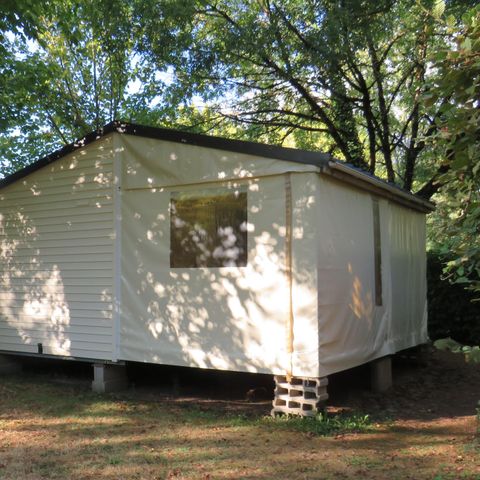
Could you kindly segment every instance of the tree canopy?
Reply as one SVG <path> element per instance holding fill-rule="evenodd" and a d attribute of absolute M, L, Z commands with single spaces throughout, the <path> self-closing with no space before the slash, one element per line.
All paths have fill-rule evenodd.
<path fill-rule="evenodd" d="M 454 36 L 454 43 L 435 52 L 432 62 L 437 71 L 431 82 L 431 88 L 424 97 L 425 103 L 440 103 L 441 107 L 437 127 L 431 140 L 444 173 L 439 179 L 441 186 L 437 213 L 432 222 L 437 235 L 431 235 L 433 244 L 448 260 L 446 272 L 453 281 L 467 285 L 480 294 L 480 98 L 480 6 L 464 14 L 459 27 L 452 17 L 446 19 L 447 30 Z"/>
<path fill-rule="evenodd" d="M 170 68 L 176 75 L 167 90 L 169 102 L 183 103 L 190 95 L 201 95 L 218 121 L 229 121 L 240 127 L 241 134 L 250 137 L 265 136 L 269 141 L 284 142 L 290 135 L 295 145 L 327 150 L 338 157 L 429 198 L 437 191 L 437 167 L 427 141 L 436 131 L 442 103 L 426 104 L 422 99 L 429 85 L 428 61 L 432 52 L 447 45 L 450 40 L 443 24 L 435 19 L 443 5 L 406 1 L 394 2 L 293 0 L 280 2 L 266 0 L 254 2 L 240 0 L 175 2 L 165 1 L 143 1 L 137 13 L 144 21 L 144 36 L 139 49 L 159 68 Z"/>
<path fill-rule="evenodd" d="M 0 67 L 2 90 L 0 105 L 3 120 L 0 138 L 0 154 L 4 174 L 12 171 L 54 148 L 69 143 L 114 119 L 129 117 L 131 111 L 140 116 L 146 111 L 150 99 L 148 92 L 141 95 L 130 89 L 136 82 L 140 84 L 148 75 L 135 60 L 134 26 L 131 17 L 131 9 L 122 2 L 115 0 L 105 0 L 101 2 L 72 0 L 51 2 L 20 2 L 25 8 L 16 8 L 4 17 L 1 47 L 5 55 Z"/>

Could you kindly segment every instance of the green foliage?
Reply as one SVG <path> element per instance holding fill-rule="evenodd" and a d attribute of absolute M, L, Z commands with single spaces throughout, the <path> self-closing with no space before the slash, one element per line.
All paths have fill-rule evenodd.
<path fill-rule="evenodd" d="M 340 4 L 328 1 L 248 2 L 240 0 L 174 2 L 170 0 L 137 1 L 136 17 L 144 32 L 139 46 L 142 54 L 160 70 L 172 72 L 172 81 L 158 86 L 167 104 L 184 107 L 200 96 L 209 106 L 210 114 L 203 127 L 234 122 L 233 134 L 242 138 L 259 138 L 276 143 L 292 142 L 302 146 L 326 150 L 355 164 L 381 174 L 409 189 L 418 188 L 428 198 L 436 189 L 428 182 L 439 167 L 426 140 L 435 130 L 432 126 L 438 113 L 438 104 L 424 104 L 422 97 L 431 71 L 426 65 L 430 52 L 445 46 L 444 26 L 436 21 L 429 8 L 438 16 L 445 10 L 450 15 L 460 8 L 457 2 L 450 2 L 447 9 L 441 2 L 360 2 L 352 0 Z"/>
<path fill-rule="evenodd" d="M 435 341 L 433 345 L 437 350 L 446 351 L 453 351 L 451 352 L 459 351 L 462 347 L 462 345 L 456 341 L 449 337 L 445 338 L 443 338 Z"/>
<path fill-rule="evenodd" d="M 289 416 L 266 417 L 263 421 L 272 426 L 278 428 L 293 430 L 310 433 L 321 436 L 327 436 L 346 433 L 364 433 L 372 431 L 373 427 L 369 415 L 355 414 L 339 414 L 331 415 L 319 413 L 316 417 L 308 418 Z"/>
<path fill-rule="evenodd" d="M 345 2 L 290 0 L 283 2 L 232 0 L 181 0 L 106 0 L 99 2 L 77 0 L 37 2 L 25 1 L 4 3 L 7 13 L 0 32 L 16 33 L 14 40 L 5 36 L 1 42 L 4 52 L 1 74 L 5 89 L 0 89 L 1 132 L 0 153 L 6 174 L 20 165 L 115 118 L 293 146 L 324 150 L 408 188 L 418 188 L 428 198 L 433 192 L 429 181 L 439 167 L 426 140 L 435 133 L 432 125 L 440 112 L 438 102 L 423 102 L 431 69 L 426 67 L 430 53 L 448 45 L 443 24 L 436 19 L 453 14 L 468 1 L 454 2 L 403 0 L 399 2 L 349 0 Z"/>
<path fill-rule="evenodd" d="M 0 143 L 1 173 L 7 174 L 45 154 L 74 140 L 114 119 L 123 117 L 129 120 L 134 112 L 142 115 L 152 97 L 147 91 L 129 91 L 136 82 L 149 77 L 149 73 L 139 63 L 134 61 L 134 27 L 131 23 L 131 13 L 127 4 L 118 0 L 105 0 L 101 2 L 73 0 L 61 1 L 52 0 L 48 2 L 20 2 L 15 9 L 11 10 L 10 21 L 0 26 L 4 55 L 0 65 L 0 111 Z"/>
<path fill-rule="evenodd" d="M 374 426 L 369 415 L 352 412 L 331 414 L 323 413 L 319 413 L 314 417 L 303 417 L 283 415 L 274 417 L 270 416 L 261 417 L 240 415 L 226 415 L 208 410 L 203 410 L 195 408 L 184 409 L 182 415 L 193 425 L 218 423 L 220 419 L 226 426 L 239 427 L 237 428 L 256 426 L 285 430 L 305 432 L 320 436 L 330 436 L 338 434 L 351 433 L 366 433 L 374 430 Z"/>
<path fill-rule="evenodd" d="M 436 121 L 436 129 L 431 138 L 437 158 L 445 167 L 445 173 L 436 180 L 442 185 L 438 197 L 438 210 L 431 234 L 433 249 L 443 254 L 448 254 L 449 259 L 445 264 L 445 274 L 451 281 L 467 287 L 480 294 L 480 244 L 479 240 L 480 228 L 480 7 L 477 6 L 464 14 L 458 22 L 452 15 L 445 20 L 445 27 L 452 40 L 445 48 L 437 50 L 432 58 L 436 72 L 428 93 L 425 97 L 426 102 L 439 104 L 439 115 Z"/>
<path fill-rule="evenodd" d="M 472 301 L 475 297 L 474 292 L 466 291 L 463 284 L 452 284 L 447 280 L 443 279 L 443 268 L 449 257 L 439 256 L 431 252 L 428 256 L 427 268 L 429 336 L 434 340 L 450 337 L 464 344 L 480 344 L 480 318 L 478 303 Z"/>
<path fill-rule="evenodd" d="M 480 363 L 480 346 L 473 346 L 463 345 L 459 343 L 448 337 L 449 338 L 440 339 L 434 342 L 434 347 L 439 350 L 444 351 L 449 351 L 453 353 L 458 353 L 463 354 L 467 362 L 476 363 Z"/>

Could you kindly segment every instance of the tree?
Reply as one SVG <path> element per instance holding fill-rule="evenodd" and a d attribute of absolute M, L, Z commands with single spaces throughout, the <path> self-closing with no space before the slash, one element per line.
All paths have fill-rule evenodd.
<path fill-rule="evenodd" d="M 440 114 L 436 122 L 437 129 L 431 139 L 438 157 L 445 170 L 444 174 L 438 178 L 439 196 L 438 212 L 433 226 L 437 234 L 433 239 L 436 249 L 445 254 L 448 261 L 445 272 L 452 281 L 464 284 L 480 294 L 480 98 L 480 6 L 466 12 L 458 23 L 453 15 L 446 18 L 446 27 L 453 40 L 449 45 L 438 51 L 432 59 L 436 74 L 431 83 L 431 88 L 425 96 L 425 102 L 440 104 Z"/>
<path fill-rule="evenodd" d="M 426 140 L 433 135 L 442 104 L 431 104 L 428 109 L 422 104 L 428 77 L 427 61 L 431 49 L 445 44 L 443 28 L 431 14 L 432 4 L 421 5 L 413 1 L 320 0 L 256 1 L 232 0 L 179 2 L 170 0 L 143 0 L 136 4 L 137 21 L 143 18 L 144 39 L 140 51 L 161 69 L 169 69 L 175 73 L 174 81 L 161 87 L 170 104 L 186 105 L 193 95 L 200 95 L 216 114 L 216 119 L 244 126 L 242 133 L 248 138 L 268 134 L 281 143 L 290 135 L 311 146 L 320 144 L 333 154 L 355 165 L 381 175 L 409 190 L 414 189 L 429 199 L 438 188 L 434 178 L 442 172 L 428 154 L 430 149 Z M 419 167 L 427 180 L 420 186 L 415 174 Z"/>
<path fill-rule="evenodd" d="M 2 120 L 0 138 L 0 153 L 3 174 L 10 173 L 41 155 L 70 142 L 114 119 L 122 117 L 129 119 L 133 111 L 140 116 L 148 112 L 150 97 L 148 92 L 131 90 L 132 86 L 148 76 L 139 61 L 135 61 L 134 42 L 135 36 L 128 5 L 118 0 L 105 0 L 101 2 L 77 0 L 58 1 L 52 0 L 43 4 L 41 2 L 20 2 L 19 6 L 13 7 L 3 17 L 7 19 L 0 27 L 2 31 L 1 45 L 4 55 L 0 67 L 0 77 L 3 88 L 0 95 L 0 111 Z"/>
<path fill-rule="evenodd" d="M 446 170 L 445 161 L 438 165 L 429 138 L 434 139 L 447 97 L 426 104 L 432 72 L 427 64 L 433 51 L 448 46 L 450 37 L 446 26 L 434 18 L 445 6 L 438 0 L 425 0 L 425 5 L 412 0 L 286 0 L 279 2 L 272 0 L 140 0 L 68 1 L 50 0 L 42 5 L 24 0 L 1 28 L 17 32 L 15 39 L 4 39 L 5 52 L 1 75 L 5 87 L 0 102 L 5 121 L 0 139 L 0 153 L 10 171 L 46 151 L 70 141 L 114 118 L 227 134 L 231 136 L 330 151 L 334 155 L 429 198 L 440 188 L 439 176 Z M 467 2 L 449 2 L 449 10 L 454 12 Z M 204 106 L 196 108 L 200 98 Z"/>

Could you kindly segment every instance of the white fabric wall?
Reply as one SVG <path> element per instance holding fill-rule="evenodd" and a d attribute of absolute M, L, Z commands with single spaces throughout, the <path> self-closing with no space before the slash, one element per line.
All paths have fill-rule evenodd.
<path fill-rule="evenodd" d="M 73 153 L 1 190 L 0 227 L 1 256 L 0 349 L 36 353 L 37 343 L 42 341 L 45 353 L 88 358 L 129 360 L 185 366 L 315 377 L 340 371 L 426 341 L 425 216 L 380 198 L 383 306 L 375 306 L 374 238 L 371 195 L 319 174 L 317 167 L 170 142 L 113 134 Z M 219 188 L 248 190 L 248 263 L 246 267 L 170 269 L 170 232 L 169 205 L 172 192 L 203 192 Z M 291 284 L 289 280 L 287 230 L 291 230 Z M 288 335 L 292 321 L 293 336 Z"/>
<path fill-rule="evenodd" d="M 215 182 L 248 178 L 254 178 L 282 174 L 286 172 L 311 172 L 320 170 L 312 165 L 302 164 L 238 153 L 191 145 L 132 136 L 124 135 L 120 137 L 122 146 L 119 150 L 123 172 L 122 183 L 124 189 L 135 189 Z"/>
<path fill-rule="evenodd" d="M 425 243 L 426 233 L 425 215 L 407 209 L 391 203 L 390 208 L 391 213 L 388 225 L 389 233 L 391 239 L 390 250 L 392 293 L 392 330 L 391 335 L 396 351 L 426 342 L 428 338 L 427 327 L 427 306 L 426 297 L 427 293 L 426 270 L 426 247 Z"/>
<path fill-rule="evenodd" d="M 301 217 L 296 218 L 294 253 L 295 263 L 305 271 L 295 279 L 296 316 L 295 345 L 298 352 L 293 360 L 287 353 L 287 332 L 289 305 L 285 242 L 286 224 L 285 179 L 281 174 L 289 171 L 315 172 L 317 167 L 274 160 L 174 143 L 122 136 L 123 147 L 117 150 L 123 167 L 122 184 L 122 266 L 120 347 L 119 359 L 217 369 L 284 374 L 292 362 L 299 373 L 312 376 L 317 374 L 315 261 L 302 257 L 315 241 L 314 234 L 303 235 L 313 224 L 301 225 Z M 240 267 L 169 269 L 170 237 L 169 205 L 171 192 L 204 192 L 221 187 L 234 189 L 244 185 L 248 190 L 248 266 Z M 296 216 L 308 202 L 303 193 L 294 199 Z M 316 176 L 312 173 L 299 174 L 302 178 Z"/>
<path fill-rule="evenodd" d="M 423 341 L 425 297 L 424 216 L 379 198 L 382 260 L 382 306 L 375 305 L 374 241 L 372 195 L 317 173 L 315 167 L 174 143 L 123 136 L 117 152 L 122 165 L 122 264 L 120 359 L 210 368 L 271 373 L 291 373 L 298 376 L 322 376 L 356 366 Z M 242 185 L 248 186 L 248 266 L 239 268 L 169 269 L 169 205 L 171 192 L 203 191 L 221 186 L 234 189 Z M 292 319 L 289 313 L 290 294 L 286 258 L 287 204 L 286 177 L 288 173 L 291 191 Z M 414 277 L 420 286 L 412 296 L 410 290 Z M 289 321 L 293 323 L 293 338 L 289 337 Z M 291 340 L 294 353 L 288 352 Z"/>
<path fill-rule="evenodd" d="M 292 358 L 292 374 L 298 376 L 319 377 L 319 363 L 318 292 L 318 285 L 317 254 L 319 239 L 322 230 L 317 223 L 317 211 L 321 206 L 316 195 L 318 174 L 292 174 L 291 179 L 293 196 L 292 229 L 293 290 L 292 294 L 294 335 L 293 344 L 294 350 Z"/>
<path fill-rule="evenodd" d="M 379 198 L 380 214 L 383 301 L 381 306 L 375 305 L 375 276 L 372 196 L 367 192 L 353 189 L 337 181 L 319 176 L 317 193 L 318 263 L 319 357 L 320 375 L 326 375 L 362 364 L 374 359 L 426 341 L 425 216 Z"/>
<path fill-rule="evenodd" d="M 122 305 L 120 359 L 209 368 L 260 372 L 285 371 L 285 332 L 288 308 L 284 267 L 284 239 L 281 232 L 284 221 L 283 179 L 270 177 L 250 183 L 248 193 L 248 263 L 247 267 L 197 268 L 170 268 L 170 227 L 169 216 L 170 188 L 163 191 L 141 190 L 123 192 L 123 206 Z M 201 191 L 205 192 L 211 185 L 202 185 Z M 181 191 L 191 191 L 186 186 Z"/>

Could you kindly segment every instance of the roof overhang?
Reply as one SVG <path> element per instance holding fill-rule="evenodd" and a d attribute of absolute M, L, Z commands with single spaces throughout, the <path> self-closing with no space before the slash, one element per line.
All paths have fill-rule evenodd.
<path fill-rule="evenodd" d="M 379 196 L 386 198 L 409 208 L 425 213 L 431 213 L 435 208 L 435 204 L 429 201 L 408 192 L 392 184 L 386 182 L 372 175 L 370 175 L 356 168 L 332 159 L 326 166 L 322 167 L 322 173 L 326 174 L 343 182 L 348 183 L 362 189 L 367 190 Z"/>
<path fill-rule="evenodd" d="M 426 213 L 433 211 L 436 205 L 354 167 L 336 160 L 330 154 L 295 149 L 193 133 L 163 128 L 143 126 L 114 120 L 102 128 L 88 134 L 84 137 L 42 158 L 22 169 L 0 180 L 0 189 L 69 154 L 111 133 L 133 135 L 160 140 L 216 149 L 298 163 L 314 165 L 320 168 L 321 172 L 344 182 L 401 204 L 409 208 Z"/>

